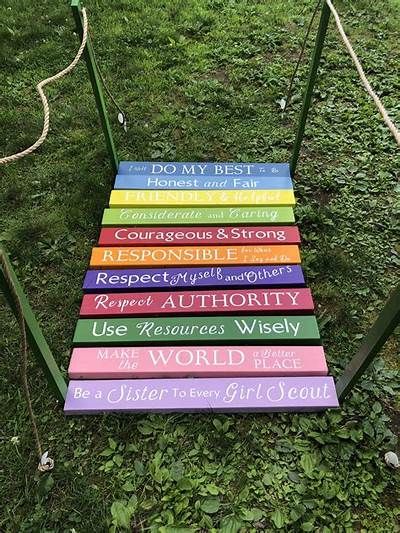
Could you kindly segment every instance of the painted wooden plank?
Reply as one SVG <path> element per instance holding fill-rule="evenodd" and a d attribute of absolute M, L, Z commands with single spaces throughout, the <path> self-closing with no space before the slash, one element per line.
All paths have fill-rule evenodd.
<path fill-rule="evenodd" d="M 301 411 L 312 411 L 338 407 L 338 403 L 333 378 L 324 376 L 313 377 L 271 377 L 249 378 L 209 378 L 146 380 L 86 380 L 70 382 L 64 408 L 65 414 L 87 414 L 101 412 L 176 412 L 202 412 Z"/>
<path fill-rule="evenodd" d="M 158 228 L 146 227 L 142 228 L 130 227 L 102 228 L 99 239 L 99 246 L 128 246 L 197 245 L 260 244 L 300 244 L 300 235 L 297 226 L 240 226 L 236 227 L 224 226 L 220 227 L 208 226 L 202 227 L 184 227 Z"/>
<path fill-rule="evenodd" d="M 277 341 L 285 343 L 297 341 L 302 345 L 306 339 L 310 344 L 319 344 L 319 332 L 315 316 L 274 316 L 257 316 L 213 316 L 142 318 L 108 318 L 80 319 L 77 324 L 73 341 L 74 345 L 95 345 L 110 344 L 118 346 L 139 343 L 200 342 L 253 341 L 262 340 L 273 344 Z"/>
<path fill-rule="evenodd" d="M 231 176 L 236 177 L 260 177 L 260 176 L 273 178 L 278 177 L 290 177 L 290 169 L 288 163 L 235 163 L 225 162 L 221 163 L 209 162 L 149 162 L 121 161 L 118 170 L 118 174 L 137 176 L 142 176 L 177 177 L 181 176 L 186 177 L 223 177 Z"/>
<path fill-rule="evenodd" d="M 99 292 L 108 291 L 161 289 L 174 288 L 213 287 L 229 287 L 296 286 L 305 284 L 303 273 L 300 265 L 275 265 L 271 266 L 246 266 L 224 267 L 178 268 L 164 268 L 156 269 L 150 268 L 115 270 L 87 270 L 83 285 L 85 291 Z"/>
<path fill-rule="evenodd" d="M 292 190 L 286 190 L 278 189 L 276 190 L 231 190 L 221 191 L 215 190 L 211 191 L 195 190 L 113 190 L 110 195 L 109 205 L 111 208 L 128 207 L 155 207 L 160 206 L 171 207 L 200 206 L 209 207 L 221 205 L 222 206 L 293 206 L 295 202 L 294 194 Z"/>
<path fill-rule="evenodd" d="M 227 190 L 231 189 L 244 190 L 273 189 L 293 189 L 293 184 L 290 176 L 245 176 L 243 175 L 234 177 L 230 176 L 184 176 L 180 175 L 173 177 L 166 175 L 133 175 L 117 174 L 114 185 L 114 189 L 118 190 L 122 189 L 155 190 Z"/>
<path fill-rule="evenodd" d="M 289 289 L 222 290 L 146 292 L 87 294 L 83 297 L 80 313 L 81 317 L 102 316 L 121 316 L 169 314 L 204 314 L 261 312 L 298 312 L 313 311 L 314 307 L 311 292 L 308 288 L 291 288 Z"/>
<path fill-rule="evenodd" d="M 273 245 L 271 246 L 248 246 L 178 247 L 97 247 L 93 247 L 90 262 L 90 267 L 102 267 L 111 266 L 115 267 L 130 266 L 160 266 L 169 265 L 173 266 L 184 265 L 216 265 L 233 264 L 237 265 L 262 263 L 267 264 L 293 264 L 301 262 L 298 245 Z"/>
<path fill-rule="evenodd" d="M 208 224 L 212 225 L 229 224 L 252 224 L 256 223 L 265 224 L 289 224 L 294 222 L 294 216 L 292 207 L 216 207 L 212 208 L 200 207 L 187 207 L 179 208 L 166 207 L 162 208 L 109 208 L 104 210 L 102 224 L 106 226 L 135 225 L 147 225 L 162 226 L 178 224 L 181 225 L 201 225 Z"/>
<path fill-rule="evenodd" d="M 136 347 L 104 347 L 74 348 L 72 354 L 68 372 L 70 379 L 100 379 L 186 377 L 203 377 L 298 376 L 327 375 L 327 368 L 323 346 L 186 346 Z"/>

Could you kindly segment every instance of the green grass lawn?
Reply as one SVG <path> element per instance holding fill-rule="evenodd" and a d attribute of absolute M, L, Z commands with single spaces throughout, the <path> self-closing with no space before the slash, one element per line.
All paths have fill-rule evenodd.
<path fill-rule="evenodd" d="M 182 531 L 346 531 L 399 532 L 399 472 L 387 468 L 382 457 L 387 450 L 399 451 L 395 438 L 400 426 L 399 379 L 399 337 L 392 337 L 374 366 L 342 408 L 325 414 L 117 416 L 65 418 L 32 357 L 29 369 L 34 407 L 43 441 L 57 465 L 51 474 L 37 475 L 34 443 L 18 373 L 20 357 L 18 328 L 8 309 L 0 302 L 0 531 L 56 532 L 153 531 L 168 533 Z M 117 140 L 121 159 L 149 160 L 288 161 L 307 68 L 300 68 L 289 113 L 282 118 L 278 102 L 284 95 L 314 4 L 312 0 L 121 0 L 114 2 L 90 0 L 87 4 L 97 54 L 107 80 L 128 115 L 129 133 L 118 129 Z M 386 299 L 399 274 L 399 155 L 395 144 L 360 85 L 357 74 L 331 23 L 296 181 L 297 215 L 303 235 L 303 262 L 314 295 L 331 373 L 338 375 L 354 353 L 362 337 Z M 66 373 L 81 296 L 81 283 L 112 183 L 112 177 L 84 63 L 71 76 L 48 89 L 52 115 L 49 139 L 37 154 L 0 169 L 0 241 L 6 246 L 59 364 Z M 34 84 L 65 66 L 73 57 L 78 44 L 67 2 L 3 0 L 0 10 L 0 155 L 12 153 L 32 143 L 41 130 L 42 113 Z M 366 71 L 395 121 L 400 124 L 399 4 L 397 0 L 336 1 Z"/>

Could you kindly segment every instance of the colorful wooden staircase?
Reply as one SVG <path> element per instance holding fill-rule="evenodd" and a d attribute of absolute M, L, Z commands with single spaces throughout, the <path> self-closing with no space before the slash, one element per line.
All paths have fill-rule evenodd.
<path fill-rule="evenodd" d="M 119 411 L 133 412 L 210 411 L 315 411 L 339 406 L 333 380 L 328 375 L 310 291 L 305 285 L 299 250 L 300 236 L 293 217 L 294 194 L 288 164 L 121 162 L 110 199 L 110 207 L 105 210 L 98 246 L 94 248 L 84 283 L 85 292 L 73 341 L 74 347 L 69 368 L 70 381 L 64 409 L 67 414 Z"/>

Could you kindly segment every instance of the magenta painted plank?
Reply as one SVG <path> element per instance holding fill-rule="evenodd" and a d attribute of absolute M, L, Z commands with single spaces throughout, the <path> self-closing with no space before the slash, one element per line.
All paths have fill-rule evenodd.
<path fill-rule="evenodd" d="M 224 290 L 209 290 L 195 291 L 141 292 L 89 294 L 84 295 L 80 311 L 80 315 L 84 317 L 97 316 L 123 316 L 157 314 L 176 314 L 185 313 L 189 314 L 231 312 L 238 313 L 242 312 L 265 311 L 275 312 L 280 311 L 312 311 L 314 306 L 310 290 L 306 288 L 286 289 Z"/>
<path fill-rule="evenodd" d="M 173 227 L 169 228 L 159 227 L 118 227 L 102 228 L 99 239 L 99 246 L 134 246 L 193 245 L 197 246 L 201 245 L 256 244 L 300 244 L 300 235 L 297 226 L 254 226 L 226 227 L 205 226 L 201 227 Z"/>
<path fill-rule="evenodd" d="M 262 412 L 285 411 L 313 411 L 338 407 L 334 382 L 331 377 L 319 376 L 317 377 L 284 377 L 232 378 L 155 379 L 125 380 L 88 380 L 70 381 L 64 408 L 65 414 L 92 414 L 102 412 L 245 412 L 258 411 Z"/>
<path fill-rule="evenodd" d="M 74 348 L 69 367 L 68 374 L 71 379 L 169 378 L 174 377 L 203 377 L 300 376 L 327 375 L 327 368 L 323 346 L 167 346 L 165 347 L 102 347 Z"/>

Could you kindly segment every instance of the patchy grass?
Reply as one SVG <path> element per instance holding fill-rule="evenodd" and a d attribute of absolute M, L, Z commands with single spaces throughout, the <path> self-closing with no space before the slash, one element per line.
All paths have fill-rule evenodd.
<path fill-rule="evenodd" d="M 117 530 L 173 532 L 180 531 L 368 531 L 399 531 L 398 472 L 390 471 L 383 462 L 383 453 L 397 447 L 395 434 L 399 429 L 398 376 L 399 337 L 394 337 L 342 410 L 319 415 L 112 416 L 66 419 L 55 404 L 34 361 L 29 368 L 35 410 L 45 447 L 50 449 L 57 466 L 50 475 L 36 476 L 33 440 L 18 379 L 19 356 L 18 329 L 8 310 L 2 305 L 0 325 L 0 502 L 0 531 L 84 532 Z M 122 159 L 288 161 L 306 72 L 302 66 L 289 113 L 282 118 L 276 101 L 283 97 L 314 3 L 310 1 L 204 0 L 120 0 L 114 3 L 92 0 L 87 4 L 98 57 L 108 82 L 128 113 L 129 133 L 116 133 Z M 352 355 L 398 277 L 400 260 L 397 239 L 399 228 L 399 156 L 394 143 L 362 90 L 353 66 L 331 25 L 296 182 L 297 212 L 304 239 L 303 255 L 307 274 L 318 304 L 319 319 L 332 374 L 338 374 Z M 81 296 L 81 283 L 112 180 L 85 68 L 82 63 L 73 75 L 49 88 L 52 116 L 49 139 L 36 155 L 0 169 L 0 239 L 6 246 L 61 367 L 67 369 L 71 340 Z M 33 85 L 69 62 L 78 46 L 67 3 L 4 0 L 0 9 L 0 93 L 1 153 L 12 153 L 33 142 L 41 128 L 41 109 Z M 400 124 L 398 32 L 400 21 L 397 0 L 356 1 L 337 4 L 366 70 L 393 118 Z"/>

